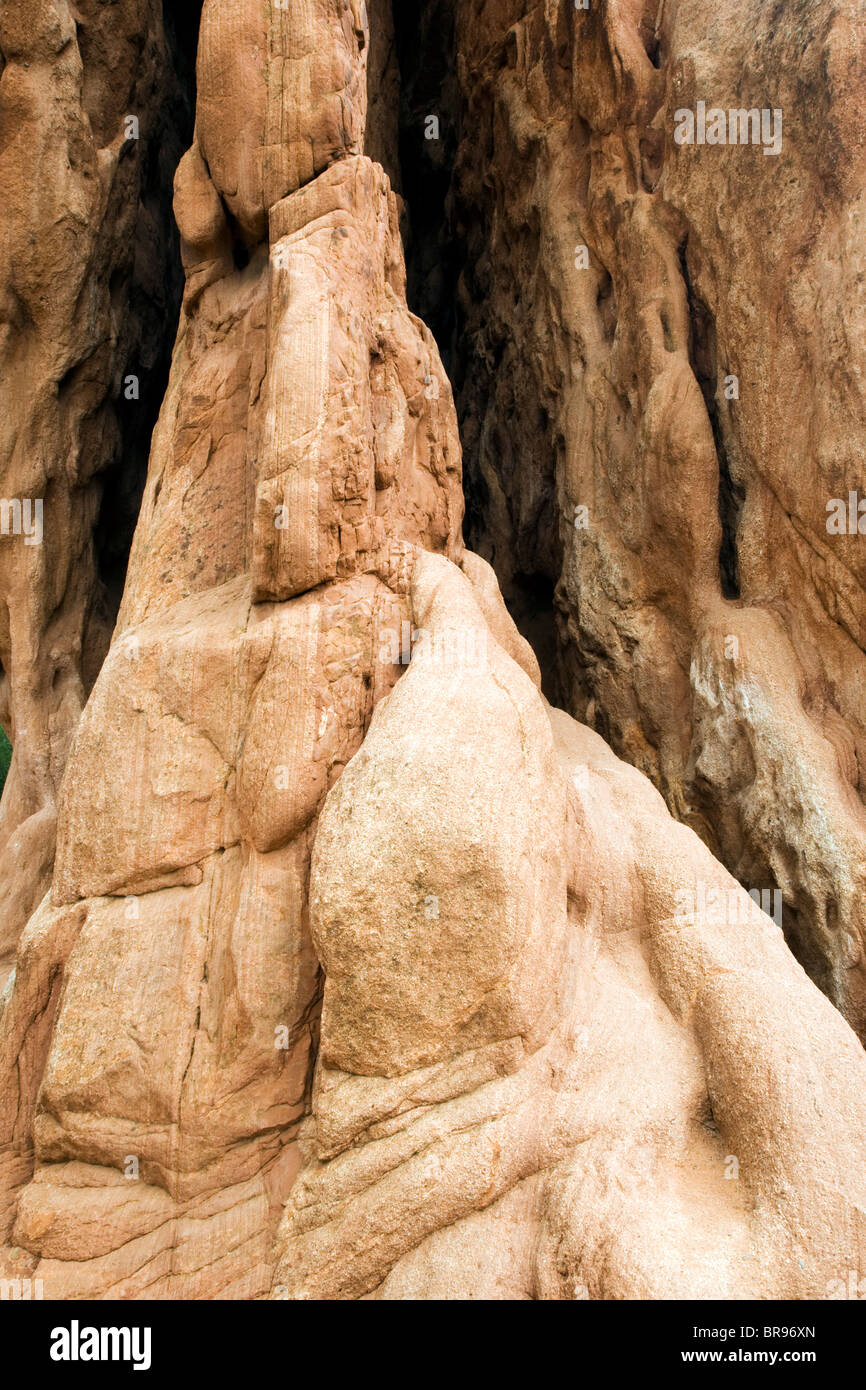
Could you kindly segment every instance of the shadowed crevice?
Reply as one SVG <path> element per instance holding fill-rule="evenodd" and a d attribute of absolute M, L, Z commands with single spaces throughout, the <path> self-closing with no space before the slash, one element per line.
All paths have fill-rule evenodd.
<path fill-rule="evenodd" d="M 738 600 L 741 595 L 738 546 L 738 532 L 746 493 L 732 475 L 724 431 L 718 405 L 719 369 L 715 320 L 709 308 L 694 288 L 688 265 L 685 244 L 680 253 L 680 262 L 688 303 L 690 323 L 690 357 L 692 368 L 701 390 L 712 430 L 719 470 L 718 511 L 722 534 L 718 564 L 722 595 L 729 600 Z"/>
<path fill-rule="evenodd" d="M 180 155 L 192 143 L 196 94 L 196 55 L 203 0 L 163 5 L 167 48 L 180 93 L 168 120 L 177 137 L 170 147 L 166 141 L 142 139 L 133 155 L 143 163 L 139 218 L 126 266 L 113 274 L 109 290 L 118 320 L 132 317 L 142 326 L 134 357 L 123 365 L 116 386 L 117 449 L 101 478 L 102 496 L 93 538 L 101 592 L 95 598 L 110 625 L 114 621 L 122 596 L 128 561 L 146 477 L 152 436 L 166 392 L 184 284 L 179 238 L 172 211 L 174 173 Z M 157 278 L 140 275 L 138 245 L 146 246 L 154 225 L 164 230 L 166 253 Z"/>

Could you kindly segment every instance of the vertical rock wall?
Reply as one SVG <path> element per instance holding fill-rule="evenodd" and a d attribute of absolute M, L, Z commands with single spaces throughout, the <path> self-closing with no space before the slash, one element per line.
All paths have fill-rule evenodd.
<path fill-rule="evenodd" d="M 491 560 L 518 614 L 524 577 L 540 576 L 556 588 L 558 671 L 552 682 L 572 712 L 598 729 L 618 752 L 653 779 L 675 816 L 693 826 L 746 887 L 781 892 L 788 941 L 821 987 L 861 1032 L 866 1026 L 866 963 L 861 903 L 864 887 L 864 563 L 861 534 L 838 533 L 837 512 L 862 482 L 864 397 L 863 212 L 864 150 L 858 100 L 864 64 L 862 5 L 854 3 L 771 5 L 745 0 L 716 12 L 698 4 L 593 0 L 589 7 L 468 2 L 459 6 L 456 46 L 463 101 L 451 213 L 464 258 L 456 373 L 468 477 L 470 542 Z M 684 112 L 694 116 L 694 143 L 678 143 Z M 698 143 L 698 103 L 710 114 L 706 143 Z"/>
<path fill-rule="evenodd" d="M 0 813 L 0 975 L 7 976 L 20 932 L 50 882 L 59 789 L 74 729 L 108 646 L 146 462 L 147 426 L 159 404 L 167 368 L 164 323 L 176 314 L 180 290 L 171 244 L 174 234 L 165 200 L 189 116 L 176 72 L 179 53 L 167 41 L 159 0 L 128 0 L 109 6 L 90 0 L 8 0 L 0 16 L 0 180 L 4 196 L 0 228 L 0 491 L 0 717 L 15 750 Z"/>
<path fill-rule="evenodd" d="M 33 873 L 34 902 L 0 1001 L 0 1272 L 41 1279 L 48 1298 L 809 1298 L 864 1270 L 866 1060 L 854 1031 L 798 964 L 776 926 L 636 768 L 621 762 L 596 732 L 545 701 L 537 660 L 508 615 L 492 568 L 462 544 L 461 454 L 454 400 L 431 331 L 408 310 L 398 200 L 381 159 L 399 175 L 396 130 L 368 66 L 393 90 L 389 18 L 382 4 L 205 0 L 199 52 L 196 131 L 174 185 L 187 287 L 116 630 L 71 744 L 59 800 L 56 856 L 48 892 Z M 651 706 L 670 781 L 689 755 L 673 716 L 690 710 L 689 655 L 720 620 L 742 638 L 733 677 L 742 731 L 777 730 L 775 698 L 796 726 L 797 667 L 765 679 L 746 627 L 772 617 L 721 592 L 720 472 L 712 423 L 695 366 L 680 213 L 650 190 L 663 142 L 649 136 L 664 90 L 652 33 L 636 4 L 604 5 L 580 36 L 595 77 L 573 85 L 576 12 L 515 4 L 463 6 L 454 60 L 492 157 L 477 206 L 494 220 L 486 271 L 491 314 L 469 336 L 473 352 L 500 321 L 515 247 L 534 237 L 533 330 L 497 376 L 494 351 L 478 384 L 501 410 L 515 472 L 487 467 L 506 516 L 536 505 L 537 550 L 574 567 L 580 631 L 616 629 L 628 654 L 635 731 Z M 565 457 L 516 456 L 530 417 L 505 408 L 506 375 L 517 402 L 558 423 Z M 565 546 L 558 508 L 569 518 L 591 476 L 594 529 Z M 597 523 L 615 490 L 632 509 L 633 545 Z M 581 236 L 596 249 L 572 303 L 562 282 Z M 826 779 L 832 771 L 818 733 L 801 749 Z M 779 754 L 793 786 L 807 764 Z M 478 457 L 493 416 L 478 407 Z M 466 198 L 472 181 L 465 144 L 459 173 Z M 615 580 L 632 585 L 627 624 Z M 654 686 L 641 641 L 655 640 Z"/>

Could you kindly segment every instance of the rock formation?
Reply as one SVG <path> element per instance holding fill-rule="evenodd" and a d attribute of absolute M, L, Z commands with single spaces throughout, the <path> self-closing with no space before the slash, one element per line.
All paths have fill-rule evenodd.
<path fill-rule="evenodd" d="M 162 323 L 176 312 L 179 297 L 165 195 L 181 152 L 186 106 L 158 0 L 125 0 L 107 7 L 100 0 L 7 0 L 0 13 L 0 329 L 0 478 L 0 720 L 14 735 L 14 757 L 0 812 L 0 975 L 8 974 L 19 935 L 50 883 L 56 826 L 56 804 L 71 738 L 109 644 L 146 462 L 147 440 L 141 425 L 160 401 L 168 355 Z"/>
<path fill-rule="evenodd" d="M 853 439 L 858 397 L 853 11 L 828 1 L 765 36 L 760 0 L 737 0 L 735 35 L 687 1 L 593 0 L 590 9 L 462 0 L 453 6 L 455 156 L 448 210 L 464 259 L 453 361 L 468 468 L 470 534 L 496 565 L 464 546 L 459 414 L 432 330 L 409 309 L 401 227 L 421 246 L 418 298 L 436 299 L 431 250 L 403 202 L 398 111 L 400 16 L 385 0 L 311 0 L 305 4 L 204 0 L 198 53 L 196 127 L 173 187 L 186 288 L 116 627 L 83 712 L 74 704 L 64 723 L 12 644 L 9 670 L 52 731 L 65 769 L 57 807 L 44 795 L 45 853 L 19 847 L 7 932 L 26 919 L 0 1002 L 0 1275 L 42 1279 L 46 1298 L 425 1299 L 822 1298 L 866 1262 L 866 1083 L 860 962 L 856 539 L 816 549 L 821 517 L 793 498 L 801 476 L 782 439 L 816 440 L 813 481 Z M 676 145 L 675 114 L 707 96 L 785 108 L 815 71 L 830 73 L 829 153 L 787 127 L 782 154 Z M 522 575 L 557 581 L 560 710 L 545 697 L 538 660 L 503 602 L 499 579 L 519 618 Z M 11 619 L 28 564 L 90 613 L 99 575 L 77 566 L 66 526 L 62 561 L 15 550 L 6 591 Z M 837 391 L 802 421 L 768 379 L 783 357 L 791 389 Z M 787 937 L 744 887 L 770 877 L 785 890 Z M 18 769 L 5 796 L 21 819 L 22 717 L 14 697 L 6 713 Z M 98 389 L 74 428 L 101 417 L 117 360 L 106 348 Z M 112 259 L 81 236 L 81 272 L 101 282 Z M 132 194 L 105 226 L 127 248 L 137 205 Z M 45 618 L 29 616 L 29 649 L 47 668 Z M 57 29 L 75 71 L 80 96 L 90 56 Z M 55 298 L 56 321 L 80 335 L 88 316 Z M 122 13 L 152 37 L 157 14 L 131 0 Z M 0 109 L 18 49 L 4 32 Z M 45 348 L 24 379 L 50 394 Z M 93 513 L 83 513 L 80 545 L 93 558 Z M 780 218 L 769 230 L 754 214 L 773 198 Z M 791 93 L 757 99 L 783 72 Z M 40 271 L 52 288 L 59 270 L 43 251 Z M 808 247 L 795 216 L 811 207 Z M 48 25 L 69 5 L 44 0 Z"/>
<path fill-rule="evenodd" d="M 675 817 L 691 824 L 744 885 L 781 892 L 788 944 L 862 1036 L 866 1035 L 866 939 L 862 906 L 866 877 L 866 725 L 863 706 L 866 564 L 860 532 L 839 531 L 833 503 L 862 488 L 866 373 L 863 228 L 866 159 L 859 102 L 866 56 L 862 5 L 842 0 L 779 7 L 746 0 L 713 11 L 687 0 L 534 7 L 457 4 L 457 65 L 466 106 L 454 177 L 455 220 L 465 245 L 458 375 L 469 491 L 479 496 L 468 538 L 495 565 L 508 598 L 519 599 L 525 576 L 540 576 L 557 591 L 559 698 L 655 782 Z M 677 111 L 694 112 L 736 115 L 736 133 L 710 125 L 705 143 L 677 143 Z"/>

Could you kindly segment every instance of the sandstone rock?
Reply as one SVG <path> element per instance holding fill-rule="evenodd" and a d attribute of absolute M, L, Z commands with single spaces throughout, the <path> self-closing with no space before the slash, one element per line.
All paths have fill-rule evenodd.
<path fill-rule="evenodd" d="M 177 287 L 164 194 L 179 154 L 186 109 L 157 0 L 126 0 L 108 7 L 93 0 L 8 0 L 0 17 L 0 182 L 4 191 L 0 241 L 0 376 L 3 382 L 0 451 L 3 502 L 0 518 L 0 718 L 15 747 L 0 814 L 0 979 L 8 974 L 21 931 L 51 881 L 57 797 L 74 728 L 106 651 L 119 597 L 116 555 L 134 518 L 148 446 L 141 424 L 158 398 L 166 357 L 161 321 L 176 312 Z"/>
<path fill-rule="evenodd" d="M 557 592 L 559 669 L 546 674 L 564 704 L 656 782 L 675 816 L 693 826 L 744 885 L 783 893 L 786 938 L 814 978 L 863 1036 L 866 957 L 859 894 L 866 866 L 863 768 L 863 564 L 859 534 L 829 533 L 832 502 L 860 486 L 864 405 L 862 251 L 863 140 L 857 98 L 864 53 L 858 6 L 833 0 L 781 19 L 748 0 L 713 14 L 691 4 L 593 3 L 588 10 L 456 3 L 461 99 L 453 118 L 462 130 L 453 179 L 453 219 L 464 253 L 457 383 L 468 477 L 470 544 L 492 562 L 516 612 L 522 577 L 542 575 Z M 699 104 L 758 116 L 748 144 L 677 144 L 677 114 Z"/>
<path fill-rule="evenodd" d="M 779 930 L 688 829 L 675 824 L 645 777 L 618 761 L 598 736 L 556 710 L 543 733 L 544 701 L 490 638 L 489 664 L 468 682 L 464 666 L 417 661 L 384 703 L 357 758 L 329 798 L 317 837 L 311 886 L 314 937 L 327 974 L 313 1113 L 300 1132 L 307 1163 L 289 1197 L 278 1240 L 277 1285 L 298 1298 L 546 1298 L 823 1297 L 838 1268 L 860 1267 L 865 1193 L 861 1179 L 866 1065 L 858 1040 L 793 959 Z M 516 863 L 508 883 L 515 920 L 531 924 L 538 882 L 521 876 L 509 836 L 508 802 L 496 788 L 503 773 L 512 798 L 541 750 L 557 759 L 533 797 L 534 867 L 541 879 L 544 922 L 539 954 L 517 956 L 528 1010 L 518 1015 L 497 1005 L 509 982 L 508 933 L 499 916 L 496 868 L 503 852 Z M 464 775 L 461 758 L 442 759 L 445 782 L 429 772 L 441 740 L 461 748 L 451 691 L 457 682 L 484 709 L 480 688 L 515 700 L 516 721 L 498 719 L 489 755 L 468 784 L 496 810 L 496 832 L 486 839 L 484 817 L 461 835 L 461 855 L 449 854 L 454 813 L 436 834 L 428 805 L 458 805 L 472 824 L 473 798 L 452 780 Z M 419 816 L 427 851 L 416 855 L 415 890 L 440 908 L 426 916 L 404 887 L 403 857 L 413 860 L 414 837 L 388 807 L 397 797 L 404 817 Z M 436 561 L 421 555 L 414 591 L 435 637 L 439 628 L 424 599 Z M 458 941 L 480 891 L 488 907 L 468 941 Z M 448 624 L 461 599 L 450 595 L 438 621 Z M 450 1039 L 431 1042 L 430 1012 Z M 406 1008 L 407 983 L 417 977 L 424 985 Z M 488 986 L 481 1006 L 471 987 L 476 975 Z M 444 985 L 441 958 L 461 964 Z M 489 931 L 502 955 L 490 965 Z M 437 578 L 439 593 L 461 581 Z"/>
<path fill-rule="evenodd" d="M 86 704 L 68 717 L 52 869 L 53 800 L 10 839 L 23 932 L 0 1002 L 0 1269 L 26 1269 L 50 1298 L 425 1299 L 820 1298 L 866 1259 L 866 1056 L 848 1020 L 860 1020 L 858 751 L 849 704 L 834 695 L 824 616 L 806 595 L 731 594 L 732 534 L 718 519 L 723 478 L 701 367 L 686 238 L 710 170 L 686 182 L 663 120 L 689 53 L 744 73 L 755 0 L 737 0 L 739 47 L 691 7 L 605 2 L 588 13 L 515 4 L 457 5 L 458 67 L 465 108 L 454 207 L 476 205 L 494 231 L 468 246 L 462 400 L 474 469 L 490 486 L 473 522 L 510 595 L 522 572 L 544 570 L 559 581 L 570 714 L 545 699 L 538 660 L 506 609 L 494 567 L 464 545 L 458 413 L 433 334 L 408 308 L 396 179 L 401 176 L 388 8 L 322 1 L 290 7 L 208 0 L 203 12 L 196 133 L 173 186 L 187 286 L 116 629 Z M 785 935 L 703 841 L 711 840 L 744 880 L 770 869 L 798 914 Z M 838 139 L 845 143 L 846 16 L 822 35 L 839 95 Z M 752 537 L 739 583 L 763 564 L 781 586 L 794 573 Z M 744 196 L 736 220 L 745 248 L 758 244 Z M 471 165 L 468 133 L 489 143 L 486 173 Z M 853 200 L 843 155 L 833 163 L 840 199 Z M 510 291 L 531 259 L 525 315 Z M 577 238 L 591 242 L 590 270 L 574 265 Z M 591 505 L 588 531 L 570 525 L 579 503 Z M 754 292 L 772 315 L 772 283 Z M 496 362 L 506 330 L 516 345 Z"/>

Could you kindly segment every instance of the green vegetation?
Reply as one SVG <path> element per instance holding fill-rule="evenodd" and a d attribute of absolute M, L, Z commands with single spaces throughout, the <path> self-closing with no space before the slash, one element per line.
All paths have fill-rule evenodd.
<path fill-rule="evenodd" d="M 12 753 L 12 749 L 8 739 L 2 729 L 0 729 L 0 795 L 4 787 Z"/>

